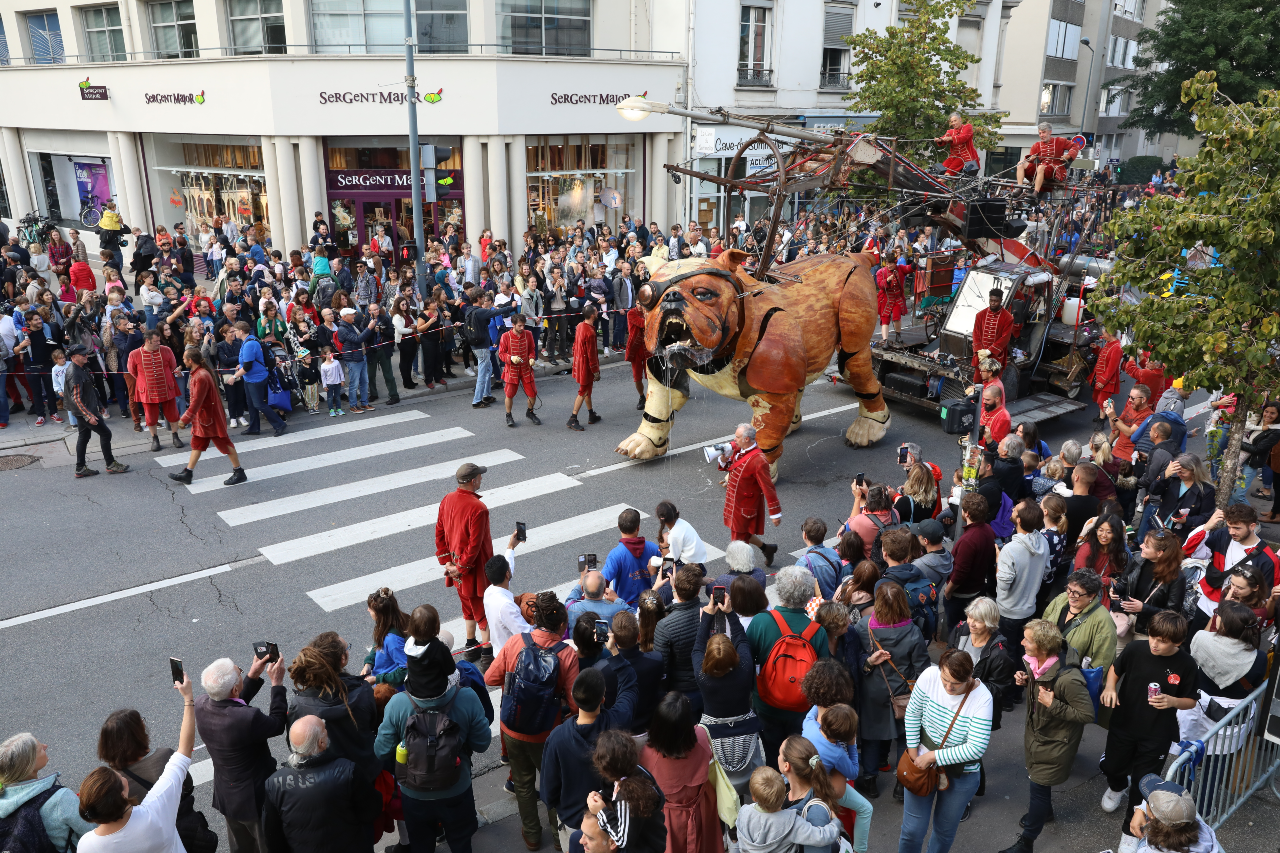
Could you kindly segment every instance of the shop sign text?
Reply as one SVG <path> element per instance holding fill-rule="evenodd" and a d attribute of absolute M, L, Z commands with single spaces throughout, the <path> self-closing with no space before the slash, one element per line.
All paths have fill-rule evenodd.
<path fill-rule="evenodd" d="M 375 191 L 380 190 L 407 190 L 410 186 L 410 172 L 406 170 L 329 170 L 328 175 L 328 183 L 331 190 Z M 421 177 L 421 184 L 426 185 L 426 174 Z"/>
<path fill-rule="evenodd" d="M 598 105 L 615 105 L 631 96 L 627 93 L 551 93 L 550 105 L 583 105 L 587 104 Z"/>
<path fill-rule="evenodd" d="M 403 91 L 388 90 L 386 91 L 364 92 L 347 91 L 331 92 L 319 92 L 319 101 L 320 105 L 337 104 L 372 104 L 403 105 L 407 99 L 407 94 Z M 435 96 L 433 100 L 427 101 L 431 103 L 439 102 L 442 89 L 438 92 L 429 94 Z M 415 91 L 415 103 L 423 103 L 423 94 Z"/>
<path fill-rule="evenodd" d="M 144 93 L 144 102 L 149 105 L 202 105 L 205 101 L 205 93 L 202 89 L 199 94 L 181 93 Z"/>

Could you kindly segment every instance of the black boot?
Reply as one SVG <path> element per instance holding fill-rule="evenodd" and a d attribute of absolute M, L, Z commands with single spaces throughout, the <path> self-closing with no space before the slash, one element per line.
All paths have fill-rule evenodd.
<path fill-rule="evenodd" d="M 1020 817 L 1019 826 L 1025 829 L 1030 821 L 1030 814 L 1028 813 Z M 1045 824 L 1055 822 L 1056 818 L 1052 808 L 1045 820 Z"/>
<path fill-rule="evenodd" d="M 855 781 L 854 786 L 856 791 L 869 799 L 874 799 L 879 797 L 878 781 L 875 777 L 863 778 L 860 777 Z"/>
<path fill-rule="evenodd" d="M 568 428 L 575 431 L 585 431 L 585 427 L 580 424 L 577 415 L 571 415 L 571 416 L 567 423 Z"/>
<path fill-rule="evenodd" d="M 595 424 L 600 422 L 604 419 L 593 410 L 589 410 L 588 424 Z"/>
<path fill-rule="evenodd" d="M 160 441 L 157 435 L 153 434 L 151 437 L 151 444 L 150 448 L 152 452 L 157 452 L 161 450 L 161 446 Z"/>
<path fill-rule="evenodd" d="M 530 420 L 533 424 L 539 426 L 543 424 L 536 414 L 532 408 L 526 410 L 526 418 Z"/>
<path fill-rule="evenodd" d="M 465 659 L 472 663 L 478 663 L 482 655 L 482 651 L 478 642 L 475 638 L 469 638 L 466 642 L 464 653 Z"/>
<path fill-rule="evenodd" d="M 893 799 L 899 802 L 904 802 L 904 788 L 901 782 L 896 782 L 893 791 Z"/>
<path fill-rule="evenodd" d="M 512 413 L 508 412 L 505 416 L 506 421 L 506 425 L 511 428 L 515 428 L 516 424 Z"/>
<path fill-rule="evenodd" d="M 778 549 L 778 545 L 762 544 L 761 550 L 765 558 L 765 566 L 768 567 L 772 566 L 774 558 Z"/>
<path fill-rule="evenodd" d="M 171 432 L 172 445 L 176 448 L 181 448 L 186 447 L 184 443 L 175 428 L 175 430 Z"/>
<path fill-rule="evenodd" d="M 642 412 L 645 408 L 646 400 L 645 396 L 641 395 L 637 404 L 636 409 Z"/>
<path fill-rule="evenodd" d="M 192 469 L 184 467 L 179 473 L 169 473 L 168 476 L 171 480 L 187 485 L 191 485 L 192 481 L 193 473 Z"/>
<path fill-rule="evenodd" d="M 1009 847 L 999 852 L 1002 853 L 1033 853 L 1033 848 L 1034 840 L 1026 837 L 1025 835 L 1019 835 L 1018 839 Z"/>
<path fill-rule="evenodd" d="M 231 476 L 227 480 L 223 481 L 224 485 L 229 486 L 236 485 L 247 481 L 247 476 L 242 468 L 234 468 Z"/>
<path fill-rule="evenodd" d="M 399 404 L 400 400 L 399 396 L 390 396 L 385 404 L 387 406 L 393 406 Z"/>

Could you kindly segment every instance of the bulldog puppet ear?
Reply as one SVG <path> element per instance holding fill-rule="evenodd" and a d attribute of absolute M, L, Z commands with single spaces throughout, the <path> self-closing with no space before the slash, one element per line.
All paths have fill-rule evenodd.
<path fill-rule="evenodd" d="M 721 253 L 713 262 L 717 266 L 730 272 L 734 272 L 744 261 L 750 257 L 749 253 L 736 249 L 728 249 Z"/>

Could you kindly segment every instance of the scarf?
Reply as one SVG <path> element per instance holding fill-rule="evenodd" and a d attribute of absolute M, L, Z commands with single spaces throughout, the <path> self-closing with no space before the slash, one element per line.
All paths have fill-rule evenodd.
<path fill-rule="evenodd" d="M 1232 686 L 1245 676 L 1255 663 L 1256 652 L 1240 639 L 1232 639 L 1206 631 L 1200 631 L 1193 638 L 1191 645 L 1192 656 L 1203 673 L 1216 684 L 1223 688 Z"/>
<path fill-rule="evenodd" d="M 632 555 L 638 559 L 642 558 L 646 541 L 643 536 L 637 536 L 635 537 L 622 537 L 619 542 L 624 545 Z"/>
<path fill-rule="evenodd" d="M 869 623 L 869 628 L 874 629 L 885 629 L 901 627 L 911 624 L 911 620 L 905 620 L 897 623 L 887 624 L 883 624 L 878 621 L 874 615 L 871 615 Z"/>
<path fill-rule="evenodd" d="M 1041 676 L 1059 660 L 1058 656 L 1051 656 L 1045 660 L 1044 664 L 1038 666 L 1035 658 L 1029 655 L 1024 655 L 1023 659 L 1031 670 L 1034 678 L 1038 680 Z"/>

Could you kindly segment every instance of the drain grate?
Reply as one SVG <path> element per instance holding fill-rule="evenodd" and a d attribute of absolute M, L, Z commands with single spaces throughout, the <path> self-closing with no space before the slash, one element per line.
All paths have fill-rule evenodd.
<path fill-rule="evenodd" d="M 31 455 L 21 454 L 13 454 L 15 455 L 0 456 L 0 471 L 14 470 L 20 468 L 25 467 L 37 461 L 39 457 Z"/>

